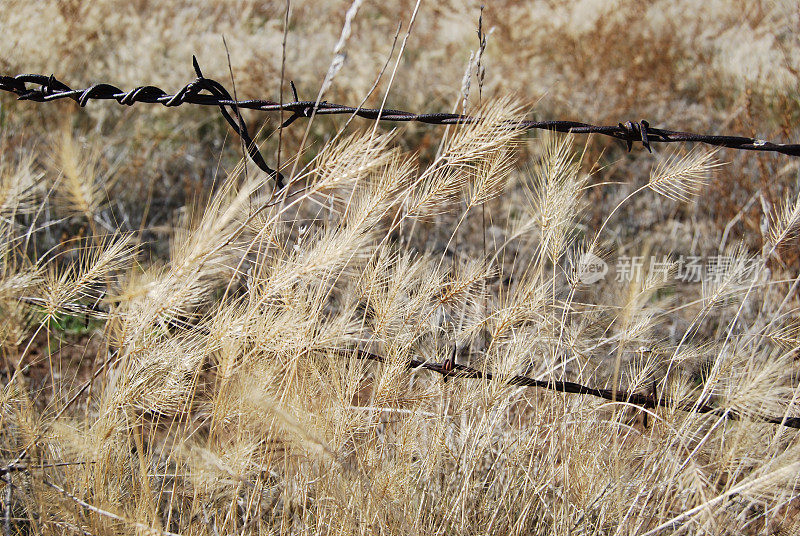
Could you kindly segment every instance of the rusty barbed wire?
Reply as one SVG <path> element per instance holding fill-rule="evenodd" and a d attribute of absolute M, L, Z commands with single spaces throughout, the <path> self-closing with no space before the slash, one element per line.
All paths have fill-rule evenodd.
<path fill-rule="evenodd" d="M 521 375 L 512 375 L 501 380 L 511 386 L 531 387 L 569 394 L 581 394 L 616 402 L 623 402 L 642 408 L 674 408 L 682 411 L 714 415 L 723 419 L 734 420 L 750 419 L 767 423 L 780 425 L 791 428 L 800 429 L 800 417 L 793 417 L 786 415 L 781 417 L 752 413 L 744 414 L 732 408 L 719 407 L 704 403 L 676 403 L 669 399 L 658 395 L 654 383 L 649 394 L 644 394 L 619 390 L 596 388 L 570 381 L 549 379 L 541 380 Z M 449 378 L 464 379 L 479 379 L 487 382 L 499 379 L 497 375 L 465 365 L 456 363 L 451 358 L 440 363 L 410 358 L 404 363 L 408 369 L 424 369 L 441 375 L 445 380 Z M 359 359 L 387 363 L 387 358 L 361 349 L 326 348 L 321 351 L 330 351 L 345 357 L 353 356 Z"/>
<path fill-rule="evenodd" d="M 587 395 L 615 402 L 623 402 L 645 409 L 654 408 L 675 408 L 683 411 L 714 415 L 729 420 L 751 419 L 765 423 L 781 425 L 789 428 L 800 429 L 800 418 L 787 415 L 775 416 L 756 413 L 743 414 L 731 408 L 725 408 L 703 403 L 676 403 L 668 398 L 657 394 L 655 382 L 648 394 L 593 387 L 571 381 L 550 379 L 542 380 L 522 375 L 512 375 L 502 379 L 493 373 L 455 362 L 455 347 L 453 356 L 443 362 L 437 362 L 411 357 L 404 361 L 406 368 L 414 370 L 423 369 L 441 375 L 443 379 L 475 379 L 491 382 L 499 379 L 510 386 L 531 387 L 569 394 Z M 354 357 L 362 360 L 386 363 L 385 357 L 360 348 L 345 348 L 324 347 L 313 349 L 320 352 L 330 352 L 343 357 Z M 67 313 L 106 318 L 109 312 L 104 305 L 96 302 L 89 304 L 68 304 Z M 168 319 L 167 324 L 170 328 L 183 331 L 198 330 L 205 335 L 209 333 L 208 328 L 177 319 Z M 32 305 L 41 305 L 44 300 L 28 297 L 20 297 L 18 301 Z M 0 477 L 4 474 L 0 466 Z"/>
<path fill-rule="evenodd" d="M 283 174 L 269 166 L 253 141 L 239 110 L 246 109 L 267 112 L 289 111 L 293 114 L 281 124 L 283 129 L 298 119 L 321 115 L 348 114 L 371 120 L 394 122 L 416 122 L 434 125 L 449 125 L 468 124 L 480 121 L 480 117 L 449 113 L 416 113 L 392 109 L 374 109 L 348 106 L 320 101 L 301 101 L 292 82 L 293 102 L 285 103 L 259 99 L 235 100 L 220 82 L 205 77 L 193 55 L 193 65 L 197 78 L 172 95 L 152 85 L 137 87 L 127 92 L 111 84 L 99 83 L 84 89 L 73 89 L 52 75 L 24 74 L 13 76 L 0 76 L 0 90 L 16 94 L 19 100 L 46 102 L 70 98 L 83 107 L 91 100 L 116 100 L 119 104 L 152 103 L 171 107 L 189 104 L 218 107 L 224 118 L 244 142 L 249 156 L 258 167 L 273 177 L 279 190 L 285 186 Z M 615 126 L 599 126 L 581 122 L 557 120 L 549 121 L 520 120 L 508 124 L 513 128 L 528 130 L 536 129 L 578 134 L 598 134 L 625 141 L 629 151 L 639 142 L 650 152 L 652 143 L 694 142 L 741 150 L 771 152 L 800 157 L 800 144 L 781 144 L 747 137 L 697 134 L 651 127 L 647 121 L 619 123 Z M 666 398 L 657 396 L 654 385 L 651 395 L 608 389 L 596 388 L 565 380 L 540 380 L 515 374 L 504 380 L 508 385 L 541 388 L 563 393 L 588 395 L 612 401 L 625 402 L 643 408 L 673 407 L 681 410 L 714 415 L 732 420 L 749 418 L 763 422 L 800 429 L 800 417 L 742 414 L 736 411 L 701 403 L 678 405 Z M 494 374 L 448 360 L 438 363 L 411 358 L 405 363 L 409 369 L 425 369 L 439 374 L 444 378 L 495 380 Z M 350 350 L 329 348 L 324 350 L 383 363 L 384 357 L 360 349 Z M 87 314 L 103 312 L 96 303 L 94 306 L 76 307 Z M 35 304 L 35 298 L 24 298 L 20 300 Z M 181 329 L 192 329 L 187 326 L 172 326 Z M 39 85 L 28 89 L 28 84 Z"/>
<path fill-rule="evenodd" d="M 258 167 L 275 179 L 278 190 L 285 186 L 283 174 L 269 166 L 253 141 L 239 110 L 244 109 L 266 112 L 287 111 L 293 113 L 280 127 L 286 128 L 299 118 L 309 118 L 315 115 L 335 115 L 346 114 L 372 120 L 392 122 L 415 122 L 434 125 L 449 125 L 468 124 L 479 121 L 480 117 L 451 113 L 417 113 L 393 109 L 378 109 L 355 107 L 321 101 L 301 101 L 292 83 L 294 102 L 284 103 L 261 99 L 235 100 L 221 83 L 204 76 L 194 55 L 193 65 L 197 78 L 172 95 L 153 85 L 139 86 L 127 92 L 109 83 L 98 83 L 84 89 L 73 89 L 52 75 L 24 74 L 13 76 L 0 76 L 0 90 L 16 94 L 19 100 L 47 102 L 65 98 L 73 100 L 83 107 L 91 100 L 114 100 L 123 105 L 142 103 L 160 104 L 169 107 L 191 104 L 206 106 L 217 106 L 225 119 L 244 142 L 249 156 Z M 537 129 L 576 134 L 598 134 L 624 141 L 630 151 L 635 143 L 641 143 L 650 152 L 652 143 L 693 142 L 740 150 L 770 152 L 800 157 L 800 144 L 782 144 L 759 139 L 737 136 L 699 134 L 651 127 L 647 120 L 621 122 L 614 126 L 600 126 L 581 122 L 562 120 L 538 121 L 523 119 L 509 124 L 514 128 L 529 130 Z M 29 83 L 39 87 L 28 88 Z"/>

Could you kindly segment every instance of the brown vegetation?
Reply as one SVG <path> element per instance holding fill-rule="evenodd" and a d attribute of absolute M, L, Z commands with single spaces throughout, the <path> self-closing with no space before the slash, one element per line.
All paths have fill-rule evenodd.
<path fill-rule="evenodd" d="M 523 115 L 607 124 L 646 117 L 654 126 L 798 141 L 798 12 L 793 2 L 663 1 L 497 2 L 484 9 L 485 51 L 476 36 L 478 6 L 409 3 L 363 3 L 346 33 L 348 3 L 292 2 L 284 34 L 285 4 L 267 2 L 1 1 L 0 73 L 52 72 L 77 87 L 104 80 L 125 88 L 148 83 L 175 90 L 191 79 L 191 56 L 196 53 L 207 75 L 225 82 L 231 70 L 239 98 L 279 98 L 281 71 L 311 100 L 329 75 L 328 100 L 422 111 L 464 110 L 485 120 L 463 127 L 390 126 L 332 117 L 297 122 L 280 134 L 282 170 L 292 184 L 278 194 L 267 176 L 240 159 L 242 151 L 215 110 L 118 105 L 0 101 L 0 459 L 2 517 L 5 534 L 673 534 L 795 534 L 799 529 L 800 431 L 761 421 L 757 415 L 798 417 L 798 166 L 794 158 L 684 147 L 654 155 L 603 139 L 528 134 L 508 129 L 506 121 Z M 645 409 L 629 403 L 508 385 L 515 374 L 669 398 L 672 408 Z M 440 363 L 453 356 L 495 379 L 450 379 L 406 366 L 413 359 Z M 277 118 L 247 113 L 270 164 L 278 160 Z M 607 277 L 588 282 L 584 259 L 608 262 Z M 698 258 L 707 270 L 698 281 L 683 277 Z M 329 69 L 336 48 L 347 56 L 339 72 Z M 383 363 L 358 358 L 364 351 L 383 356 Z M 642 273 L 625 272 L 642 256 Z"/>

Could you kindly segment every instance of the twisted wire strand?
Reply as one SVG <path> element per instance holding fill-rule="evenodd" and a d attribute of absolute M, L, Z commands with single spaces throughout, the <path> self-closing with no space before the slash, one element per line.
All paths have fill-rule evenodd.
<path fill-rule="evenodd" d="M 130 106 L 136 103 L 160 104 L 169 107 L 191 104 L 205 106 L 217 106 L 225 119 L 244 142 L 249 156 L 257 166 L 275 179 L 277 188 L 282 189 L 285 183 L 283 176 L 267 164 L 251 137 L 239 110 L 244 109 L 266 112 L 288 111 L 292 114 L 281 126 L 286 128 L 299 118 L 308 118 L 314 115 L 353 115 L 366 119 L 390 122 L 414 122 L 433 125 L 451 125 L 468 124 L 480 121 L 479 117 L 453 113 L 417 113 L 393 109 L 379 109 L 355 107 L 323 101 L 300 101 L 294 91 L 294 102 L 283 103 L 261 99 L 235 100 L 221 83 L 204 76 L 194 55 L 193 66 L 197 78 L 172 95 L 153 85 L 139 86 L 127 92 L 111 84 L 99 83 L 84 89 L 73 89 L 52 75 L 24 74 L 13 76 L 0 76 L 0 91 L 16 94 L 19 100 L 46 102 L 62 99 L 71 99 L 83 107 L 91 100 L 114 100 L 121 104 Z M 576 121 L 556 120 L 545 121 L 522 120 L 509 123 L 510 128 L 529 130 L 537 129 L 577 134 L 598 134 L 624 141 L 630 151 L 635 143 L 640 143 L 650 152 L 652 143 L 694 142 L 740 150 L 770 152 L 800 157 L 800 144 L 782 144 L 750 137 L 699 134 L 652 127 L 647 121 L 619 123 L 615 126 L 600 126 Z M 28 83 L 39 87 L 29 88 Z"/>
<path fill-rule="evenodd" d="M 70 98 L 83 107 L 91 100 L 114 100 L 121 104 L 130 106 L 136 103 L 160 104 L 171 107 L 187 104 L 218 107 L 222 115 L 244 142 L 249 156 L 258 167 L 274 178 L 278 190 L 286 184 L 280 172 L 269 167 L 251 137 L 239 110 L 246 109 L 267 112 L 289 111 L 293 114 L 281 125 L 286 128 L 299 118 L 308 118 L 315 114 L 328 115 L 353 115 L 366 119 L 393 122 L 415 122 L 434 125 L 449 125 L 468 124 L 480 121 L 480 117 L 451 113 L 416 113 L 392 109 L 371 109 L 317 101 L 300 101 L 293 90 L 295 102 L 283 103 L 261 99 L 235 100 L 220 82 L 205 77 L 193 55 L 193 65 L 197 78 L 172 95 L 153 85 L 138 86 L 127 92 L 111 84 L 99 83 L 84 89 L 73 89 L 52 75 L 24 74 L 13 76 L 0 76 L 0 91 L 17 94 L 18 100 L 46 102 Z M 634 143 L 640 143 L 651 152 L 651 143 L 695 142 L 734 149 L 777 153 L 800 157 L 800 144 L 783 144 L 739 136 L 705 135 L 650 127 L 647 121 L 619 123 L 615 126 L 601 126 L 573 121 L 544 121 L 523 120 L 509 123 L 509 127 L 527 130 L 537 129 L 577 134 L 598 134 L 625 141 L 630 152 Z M 737 420 L 747 417 L 764 422 L 800 429 L 800 417 L 747 414 L 705 404 L 678 407 L 668 399 L 658 396 L 595 388 L 569 381 L 541 380 L 515 374 L 505 380 L 508 385 L 541 388 L 569 394 L 582 394 L 613 401 L 622 401 L 644 408 L 670 407 Z M 441 375 L 445 378 L 494 380 L 492 373 L 448 361 L 441 363 L 411 359 L 405 364 L 412 369 L 425 369 Z M 384 363 L 384 357 L 361 350 L 329 349 L 337 353 Z M 39 86 L 29 89 L 28 84 Z"/>
<path fill-rule="evenodd" d="M 773 416 L 754 413 L 741 413 L 737 411 L 704 403 L 675 404 L 671 399 L 657 395 L 654 384 L 650 394 L 645 394 L 592 387 L 569 381 L 549 379 L 542 380 L 520 375 L 513 375 L 502 379 L 488 371 L 484 371 L 448 360 L 439 363 L 411 358 L 404 363 L 408 369 L 424 369 L 441 375 L 445 380 L 449 378 L 464 379 L 479 379 L 487 382 L 499 379 L 512 386 L 531 387 L 569 394 L 587 395 L 615 402 L 623 402 L 643 408 L 675 408 L 683 411 L 713 415 L 730 420 L 750 419 L 767 423 L 780 425 L 791 428 L 800 429 L 800 417 L 784 416 Z M 387 362 L 385 357 L 359 349 L 347 349 L 331 348 L 326 350 L 345 356 L 353 356 L 359 359 L 375 361 L 381 363 Z"/>
<path fill-rule="evenodd" d="M 765 423 L 781 425 L 789 428 L 800 429 L 800 417 L 786 415 L 777 416 L 755 413 L 744 413 L 705 403 L 692 403 L 678 404 L 666 397 L 658 396 L 654 384 L 650 393 L 646 394 L 593 387 L 570 381 L 549 379 L 541 380 L 522 375 L 512 375 L 505 377 L 449 360 L 439 363 L 410 356 L 405 362 L 406 368 L 413 370 L 424 369 L 442 376 L 444 380 L 451 379 L 475 379 L 488 382 L 501 380 L 508 385 L 542 389 L 569 394 L 585 395 L 616 402 L 623 402 L 643 408 L 676 408 L 683 411 L 714 415 L 729 420 L 751 419 Z M 359 348 L 345 348 L 323 347 L 315 349 L 322 352 L 330 352 L 341 357 L 354 357 L 358 359 L 383 363 L 388 361 L 385 357 Z M 70 304 L 68 311 L 73 314 L 84 314 L 88 316 L 107 316 L 108 312 L 104 305 L 96 304 Z M 172 319 L 168 322 L 171 328 L 178 330 L 192 330 L 197 329 L 204 334 L 208 334 L 208 328 L 204 326 L 197 326 L 185 321 Z M 18 301 L 34 305 L 42 304 L 38 298 L 22 297 Z M 0 466 L 0 477 L 5 473 Z"/>

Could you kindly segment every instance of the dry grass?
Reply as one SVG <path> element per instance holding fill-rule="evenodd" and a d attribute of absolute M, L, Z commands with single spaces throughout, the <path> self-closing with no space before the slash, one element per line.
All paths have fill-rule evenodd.
<path fill-rule="evenodd" d="M 800 531 L 797 430 L 759 421 L 758 415 L 797 417 L 800 301 L 797 294 L 798 164 L 790 158 L 684 148 L 655 157 L 604 141 L 555 136 L 534 137 L 507 127 L 538 98 L 533 115 L 608 123 L 645 116 L 656 126 L 796 139 L 799 47 L 792 40 L 798 14 L 793 2 L 676 2 L 497 2 L 484 10 L 485 47 L 475 38 L 478 8 L 423 4 L 373 93 L 367 95 L 387 59 L 399 21 L 405 36 L 415 3 L 293 3 L 287 31 L 286 78 L 295 80 L 303 98 L 314 98 L 324 83 L 328 100 L 435 111 L 465 108 L 485 121 L 451 129 L 409 125 L 395 131 L 356 120 L 340 133 L 341 121 L 317 117 L 306 132 L 300 121 L 281 134 L 284 173 L 294 170 L 288 190 L 275 194 L 269 178 L 242 161 L 213 110 L 92 104 L 77 113 L 72 103 L 36 105 L 3 98 L 0 115 L 0 334 L 3 373 L 0 397 L 3 534 L 794 534 Z M 266 2 L 1 2 L 0 72 L 52 72 L 76 86 L 94 81 L 179 88 L 191 77 L 189 58 L 196 52 L 207 75 L 225 81 L 229 69 L 220 34 L 225 34 L 239 97 L 278 97 L 285 6 Z M 667 398 L 673 407 L 647 410 L 620 402 L 508 385 L 503 379 L 516 374 L 558 380 Z M 494 375 L 494 381 L 449 380 L 405 366 L 412 358 L 440 362 L 451 357 Z M 248 114 L 269 163 L 277 151 L 276 121 Z M 584 259 L 610 265 L 605 279 L 587 282 Z M 700 260 L 708 270 L 698 281 L 687 276 Z M 676 407 L 718 406 L 716 415 Z M 384 356 L 384 363 L 358 359 L 364 351 Z"/>

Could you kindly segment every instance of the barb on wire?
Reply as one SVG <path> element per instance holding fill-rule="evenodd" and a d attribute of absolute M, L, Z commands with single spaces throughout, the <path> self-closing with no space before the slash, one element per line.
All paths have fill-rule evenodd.
<path fill-rule="evenodd" d="M 728 409 L 703 403 L 678 404 L 665 397 L 658 396 L 655 381 L 652 384 L 650 393 L 644 394 L 619 390 L 596 388 L 570 381 L 549 379 L 541 380 L 521 375 L 499 378 L 495 374 L 455 362 L 456 349 L 454 347 L 452 356 L 440 363 L 411 357 L 404 363 L 408 369 L 424 369 L 442 375 L 444 382 L 451 378 L 460 379 L 478 379 L 488 381 L 500 380 L 511 386 L 540 388 L 568 394 L 587 395 L 615 402 L 620 401 L 644 408 L 676 408 L 683 411 L 714 415 L 731 420 L 740 420 L 748 418 L 766 423 L 782 425 L 791 428 L 800 429 L 800 417 L 763 415 L 750 413 L 744 414 L 732 409 Z M 359 359 L 383 363 L 387 361 L 385 357 L 362 349 L 331 348 L 325 347 L 318 350 L 332 352 L 344 357 L 353 356 Z M 106 308 L 98 304 L 91 305 L 69 304 L 65 311 L 70 312 L 107 314 Z M 168 323 L 173 329 L 182 330 L 200 329 L 204 334 L 208 335 L 208 328 L 194 325 L 185 321 L 173 321 Z M 0 478 L 24 457 L 24 453 L 5 468 L 0 467 Z M 38 298 L 25 297 L 18 301 L 36 305 L 42 303 Z M 90 383 L 88 381 L 71 400 L 74 401 Z"/>
<path fill-rule="evenodd" d="M 767 423 L 781 425 L 792 428 L 800 429 L 800 417 L 783 417 L 755 414 L 743 414 L 734 410 L 703 404 L 679 405 L 664 397 L 657 396 L 654 382 L 650 394 L 642 394 L 617 390 L 596 388 L 569 381 L 559 380 L 540 380 L 520 375 L 515 375 L 504 379 L 506 385 L 540 388 L 570 394 L 579 394 L 592 396 L 615 402 L 620 401 L 644 408 L 672 407 L 684 411 L 714 415 L 731 420 L 741 420 L 747 418 Z M 494 374 L 461 364 L 455 363 L 451 358 L 439 363 L 412 358 L 405 363 L 408 369 L 425 369 L 439 374 L 445 379 L 451 378 L 466 379 L 479 379 L 490 381 L 497 379 Z M 322 350 L 334 352 L 342 356 L 353 356 L 359 359 L 370 360 L 382 363 L 387 361 L 384 357 L 361 349 L 326 348 Z"/>
<path fill-rule="evenodd" d="M 319 115 L 352 115 L 366 119 L 393 122 L 415 122 L 434 125 L 472 124 L 482 118 L 454 113 L 416 113 L 392 109 L 373 109 L 336 104 L 325 101 L 301 101 L 293 82 L 291 86 L 294 102 L 284 103 L 261 99 L 235 100 L 220 82 L 205 77 L 193 55 L 193 66 L 197 78 L 172 95 L 155 86 L 140 86 L 126 92 L 112 84 L 100 83 L 84 89 L 73 89 L 52 75 L 24 74 L 13 76 L 0 76 L 0 90 L 16 94 L 19 100 L 46 102 L 69 98 L 84 107 L 90 100 L 116 100 L 119 104 L 152 103 L 171 107 L 186 104 L 217 106 L 225 119 L 244 142 L 249 156 L 257 166 L 275 180 L 277 190 L 285 186 L 284 177 L 280 172 L 269 167 L 254 142 L 239 109 L 267 112 L 289 111 L 291 115 L 282 124 L 283 129 L 299 119 Z M 615 126 L 600 126 L 574 121 L 544 121 L 522 120 L 509 123 L 509 127 L 528 130 L 536 129 L 579 134 L 599 134 L 624 141 L 630 151 L 635 143 L 640 143 L 650 152 L 652 143 L 698 142 L 731 149 L 771 152 L 800 157 L 800 144 L 784 144 L 740 136 L 704 135 L 651 127 L 647 121 L 619 123 Z M 524 376 L 513 376 L 505 381 L 510 385 L 544 388 L 565 393 L 589 395 L 613 401 L 624 401 L 644 408 L 673 407 L 683 410 L 716 415 L 733 420 L 747 417 L 766 422 L 800 429 L 800 417 L 780 417 L 744 414 L 704 404 L 680 406 L 653 393 L 648 395 L 595 388 L 568 381 L 538 380 Z M 445 378 L 471 378 L 489 381 L 495 379 L 492 374 L 447 360 L 442 364 L 412 359 L 406 363 L 409 368 L 423 368 L 440 374 Z M 350 354 L 362 359 L 385 362 L 384 357 L 361 350 L 331 349 L 341 354 Z"/>
<path fill-rule="evenodd" d="M 455 113 L 416 113 L 392 109 L 373 109 L 336 104 L 325 101 L 301 101 L 292 82 L 293 102 L 283 103 L 261 99 L 236 101 L 220 82 L 204 76 L 194 55 L 193 66 L 197 78 L 172 95 L 155 86 L 140 86 L 126 92 L 112 84 L 100 83 L 84 89 L 73 89 L 52 75 L 24 74 L 13 76 L 0 76 L 0 90 L 16 94 L 20 100 L 44 102 L 67 98 L 75 101 L 83 107 L 91 100 L 115 100 L 121 104 L 148 103 L 161 104 L 168 107 L 186 104 L 218 106 L 224 118 L 245 143 L 248 154 L 257 166 L 274 178 L 278 189 L 284 187 L 284 178 L 279 171 L 269 167 L 251 137 L 239 110 L 247 109 L 265 112 L 291 111 L 291 116 L 282 123 L 284 129 L 298 119 L 319 115 L 353 115 L 367 119 L 392 122 L 415 122 L 434 125 L 452 125 L 473 123 L 481 118 Z M 619 123 L 615 126 L 600 126 L 581 122 L 560 120 L 546 121 L 521 120 L 509 124 L 514 128 L 529 130 L 536 129 L 579 134 L 599 134 L 624 141 L 630 151 L 635 143 L 640 143 L 651 152 L 651 143 L 696 142 L 733 149 L 779 153 L 796 157 L 800 156 L 800 144 L 782 144 L 748 137 L 698 134 L 651 127 L 647 121 Z M 233 108 L 233 116 L 228 112 L 227 107 Z M 28 83 L 39 87 L 28 88 Z"/>

